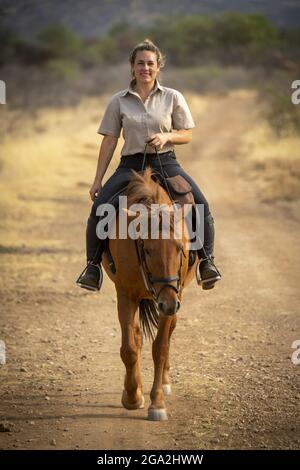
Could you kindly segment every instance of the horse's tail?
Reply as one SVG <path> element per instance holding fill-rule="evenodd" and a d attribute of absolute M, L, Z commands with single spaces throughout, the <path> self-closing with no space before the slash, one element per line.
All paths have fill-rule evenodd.
<path fill-rule="evenodd" d="M 145 336 L 146 337 L 153 340 L 155 335 L 155 331 L 158 327 L 159 313 L 155 304 L 153 300 L 147 299 L 142 299 L 139 304 L 139 318 L 142 329 Z"/>

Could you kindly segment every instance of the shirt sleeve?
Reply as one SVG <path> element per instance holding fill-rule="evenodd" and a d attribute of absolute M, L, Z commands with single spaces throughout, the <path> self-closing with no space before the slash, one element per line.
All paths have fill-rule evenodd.
<path fill-rule="evenodd" d="M 120 108 L 119 101 L 117 97 L 113 97 L 108 104 L 101 122 L 99 127 L 97 133 L 104 135 L 109 135 L 119 137 L 121 131 L 122 125 L 120 113 Z"/>
<path fill-rule="evenodd" d="M 190 110 L 186 101 L 183 95 L 177 90 L 174 96 L 173 106 L 172 121 L 172 128 L 176 130 L 194 128 L 195 124 L 191 114 Z"/>

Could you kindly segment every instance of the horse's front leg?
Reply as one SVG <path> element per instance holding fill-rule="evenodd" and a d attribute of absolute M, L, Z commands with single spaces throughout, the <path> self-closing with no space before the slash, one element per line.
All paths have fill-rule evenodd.
<path fill-rule="evenodd" d="M 154 383 L 150 394 L 151 404 L 148 410 L 148 419 L 158 421 L 167 419 L 167 414 L 164 401 L 163 382 L 163 374 L 165 365 L 168 355 L 169 347 L 170 329 L 174 316 L 164 316 L 160 315 L 157 335 L 152 346 L 152 352 L 154 363 Z"/>
<path fill-rule="evenodd" d="M 162 381 L 163 385 L 163 391 L 165 396 L 170 395 L 171 395 L 171 386 L 169 374 L 170 366 L 169 355 L 170 357 L 170 342 L 171 336 L 176 326 L 177 318 L 175 314 L 172 318 L 172 322 L 170 326 L 169 333 L 169 339 L 168 346 L 167 355 L 163 370 L 163 377 Z"/>
<path fill-rule="evenodd" d="M 140 364 L 140 360 L 142 344 L 142 333 L 138 324 L 137 311 L 137 304 L 132 300 L 123 294 L 118 294 L 118 313 L 122 336 L 122 342 L 120 352 L 121 357 L 126 369 L 124 384 L 124 390 L 122 396 L 122 403 L 125 408 L 130 410 L 134 409 L 143 408 L 144 404 L 142 376 L 141 378 Z"/>

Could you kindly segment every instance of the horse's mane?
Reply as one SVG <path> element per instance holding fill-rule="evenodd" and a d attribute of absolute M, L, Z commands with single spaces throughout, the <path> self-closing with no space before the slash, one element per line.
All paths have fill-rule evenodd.
<path fill-rule="evenodd" d="M 152 179 L 153 171 L 151 167 L 147 167 L 142 175 L 133 170 L 133 175 L 128 185 L 126 193 L 127 199 L 127 207 L 129 208 L 134 204 L 144 204 L 149 209 L 148 216 L 151 217 L 152 209 L 150 204 L 159 204 L 160 207 L 157 213 L 160 222 L 159 227 L 161 231 L 163 227 L 163 213 L 166 213 L 167 217 L 165 220 L 171 230 L 171 233 L 174 233 L 175 226 L 174 223 L 174 209 L 173 202 L 164 188 L 157 182 Z"/>
<path fill-rule="evenodd" d="M 128 185 L 126 193 L 127 199 L 127 207 L 129 208 L 134 204 L 144 204 L 148 209 L 148 216 L 151 216 L 151 204 L 155 204 L 165 205 L 164 210 L 168 211 L 173 203 L 165 190 L 160 185 L 160 184 L 152 179 L 153 172 L 151 167 L 147 167 L 142 175 L 133 170 L 133 175 Z M 157 330 L 159 319 L 159 313 L 155 302 L 151 299 L 141 299 L 139 306 L 139 316 L 141 325 L 145 336 L 154 339 L 156 328 Z M 174 233 L 174 218 L 170 217 L 168 220 L 172 233 Z M 159 226 L 161 231 L 163 226 L 162 217 L 162 210 L 158 214 L 160 223 Z M 180 242 L 173 238 L 173 240 L 181 246 Z"/>
<path fill-rule="evenodd" d="M 133 170 L 132 169 L 133 175 L 128 185 L 127 192 L 126 191 L 128 207 L 136 203 L 142 203 L 149 207 L 153 203 L 158 203 L 162 204 L 165 203 L 170 204 L 171 202 L 169 198 L 163 188 L 156 182 L 152 179 L 153 171 L 151 167 L 147 167 L 142 175 L 140 174 Z"/>

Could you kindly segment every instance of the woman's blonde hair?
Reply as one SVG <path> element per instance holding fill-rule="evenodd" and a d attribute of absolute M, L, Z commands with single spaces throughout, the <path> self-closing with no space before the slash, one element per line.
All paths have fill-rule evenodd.
<path fill-rule="evenodd" d="M 137 52 L 140 51 L 150 51 L 156 54 L 157 62 L 160 68 L 163 68 L 165 64 L 165 58 L 158 47 L 149 39 L 147 38 L 140 43 L 136 45 L 130 53 L 129 57 L 129 61 L 132 66 L 133 66 L 135 61 Z M 134 78 L 134 74 L 132 71 L 132 75 Z"/>

